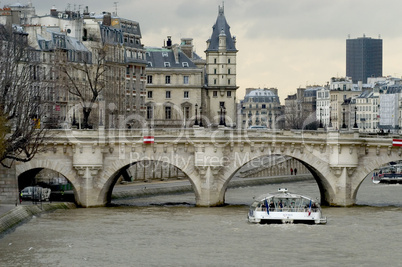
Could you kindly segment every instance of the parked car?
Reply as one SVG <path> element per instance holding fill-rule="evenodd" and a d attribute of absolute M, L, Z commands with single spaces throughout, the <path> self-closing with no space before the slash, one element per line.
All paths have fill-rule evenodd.
<path fill-rule="evenodd" d="M 30 187 L 25 187 L 21 192 L 21 198 L 24 199 L 36 200 L 45 201 L 49 201 L 50 196 L 51 192 L 51 189 L 47 188 L 43 188 L 38 186 L 28 186 Z"/>

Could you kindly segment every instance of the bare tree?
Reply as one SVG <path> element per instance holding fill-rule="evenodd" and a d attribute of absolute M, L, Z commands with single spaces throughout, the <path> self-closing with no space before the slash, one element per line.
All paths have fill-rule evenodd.
<path fill-rule="evenodd" d="M 0 164 L 5 167 L 10 167 L 14 161 L 26 162 L 32 159 L 42 145 L 46 133 L 45 129 L 41 127 L 40 120 L 44 111 L 41 107 L 43 97 L 41 96 L 40 83 L 39 52 L 32 49 L 28 46 L 27 38 L 27 34 L 21 31 L 16 31 L 0 26 L 0 103 L 1 131 L 0 133 L 2 145 L 0 156 Z"/>
<path fill-rule="evenodd" d="M 286 127 L 290 129 L 297 129 L 301 128 L 298 126 L 300 125 L 304 122 L 300 121 L 300 114 L 296 111 L 298 110 L 297 105 L 297 99 L 292 100 L 288 101 L 287 102 L 285 108 L 285 117 Z"/>
<path fill-rule="evenodd" d="M 67 80 L 61 85 L 72 95 L 77 96 L 82 107 L 83 121 L 83 128 L 90 128 L 91 126 L 89 121 L 90 115 L 102 91 L 106 85 L 105 73 L 107 69 L 106 60 L 108 46 L 104 45 L 101 47 L 96 47 L 92 48 L 92 54 L 88 51 L 77 51 L 78 57 L 73 61 L 70 60 L 67 52 L 59 51 L 63 55 L 61 60 L 58 62 L 61 74 L 63 76 L 61 80 Z"/>
<path fill-rule="evenodd" d="M 4 115 L 2 114 L 0 114 L 0 155 L 1 155 L 5 152 L 6 146 L 6 135 L 9 130 L 7 127 L 6 123 L 7 121 Z"/>

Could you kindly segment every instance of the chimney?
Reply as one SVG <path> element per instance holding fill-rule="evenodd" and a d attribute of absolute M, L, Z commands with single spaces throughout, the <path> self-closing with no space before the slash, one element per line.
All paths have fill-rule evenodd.
<path fill-rule="evenodd" d="M 51 9 L 50 10 L 50 15 L 53 17 L 57 17 L 58 16 L 57 12 L 57 8 L 53 5 Z"/>
<path fill-rule="evenodd" d="M 103 25 L 107 26 L 111 26 L 111 13 L 108 12 L 104 12 L 103 21 Z"/>
<path fill-rule="evenodd" d="M 180 47 L 182 51 L 185 55 L 191 59 L 193 58 L 193 46 L 194 48 L 192 41 L 193 43 L 193 39 L 191 38 L 182 38 Z"/>
<path fill-rule="evenodd" d="M 172 43 L 171 36 L 167 36 L 167 44 L 166 48 L 170 48 L 169 49 L 172 47 Z"/>
<path fill-rule="evenodd" d="M 83 13 L 84 16 L 89 16 L 89 10 L 88 6 L 86 6 Z"/>

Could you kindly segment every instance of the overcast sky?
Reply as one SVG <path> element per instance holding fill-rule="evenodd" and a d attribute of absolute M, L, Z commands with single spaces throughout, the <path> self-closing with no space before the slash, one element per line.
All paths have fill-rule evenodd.
<path fill-rule="evenodd" d="M 297 88 L 309 85 L 324 85 L 333 77 L 344 77 L 346 73 L 346 39 L 364 36 L 374 38 L 382 37 L 383 41 L 383 75 L 402 76 L 402 21 L 401 17 L 402 1 L 397 0 L 238 0 L 228 0 L 224 2 L 225 16 L 231 28 L 231 34 L 237 37 L 237 71 L 238 99 L 243 99 L 246 87 L 277 87 L 282 105 L 287 95 L 295 93 Z M 142 43 L 146 46 L 162 46 L 166 36 L 171 35 L 174 43 L 179 43 L 182 37 L 193 38 L 197 53 L 205 59 L 206 40 L 212 35 L 212 27 L 218 15 L 218 7 L 223 1 L 213 0 L 99 0 L 63 1 L 55 0 L 31 0 L 38 15 L 49 14 L 50 9 L 54 4 L 58 10 L 67 10 L 69 1 L 70 10 L 82 10 L 87 5 L 91 12 L 99 13 L 103 11 L 113 12 L 116 10 L 114 2 L 117 2 L 117 14 L 122 17 L 140 22 L 142 34 Z M 1 1 L 1 5 L 16 2 Z M 23 5 L 29 0 L 20 0 Z"/>

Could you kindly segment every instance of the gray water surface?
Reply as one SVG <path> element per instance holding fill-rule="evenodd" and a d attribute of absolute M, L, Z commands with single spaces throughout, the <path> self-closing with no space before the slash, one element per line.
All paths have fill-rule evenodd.
<path fill-rule="evenodd" d="M 148 198 L 113 201 L 120 206 L 113 207 L 65 210 L 61 210 L 36 217 L 0 239 L 0 266 L 343 266 L 402 266 L 401 240 L 402 232 L 402 185 L 375 185 L 367 178 L 358 193 L 358 206 L 347 208 L 324 208 L 323 212 L 329 222 L 325 225 L 280 224 L 270 225 L 248 224 L 246 215 L 253 196 L 275 191 L 280 187 L 287 187 L 290 191 L 319 198 L 319 190 L 314 180 L 281 185 L 271 185 L 230 189 L 226 192 L 226 207 L 204 208 L 194 207 L 195 197 L 193 193 L 171 196 L 159 196 Z"/>

